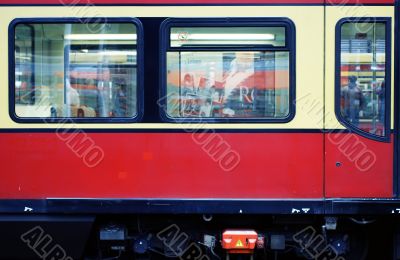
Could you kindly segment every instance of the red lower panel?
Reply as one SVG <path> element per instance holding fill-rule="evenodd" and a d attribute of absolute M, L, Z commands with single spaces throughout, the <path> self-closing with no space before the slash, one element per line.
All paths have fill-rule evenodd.
<path fill-rule="evenodd" d="M 189 133 L 140 133 L 68 134 L 64 135 L 31 133 L 27 134 L 0 134 L 0 144 L 2 148 L 0 154 L 1 171 L 0 198 L 47 198 L 52 197 L 83 198 L 319 198 L 323 197 L 323 135 L 307 133 L 257 134 L 234 133 L 193 135 Z M 392 144 L 383 143 L 348 134 L 327 134 L 325 138 L 326 152 L 326 174 L 325 193 L 327 197 L 392 197 L 393 169 Z"/>
<path fill-rule="evenodd" d="M 323 197 L 323 134 L 305 133 L 258 134 L 234 133 L 194 135 L 190 133 L 109 133 L 56 135 L 55 133 L 10 133 L 0 135 L 0 163 L 1 167 L 0 198 L 49 198 L 53 197 L 72 198 L 319 198 Z M 343 182 L 329 174 L 329 194 L 340 195 L 340 187 L 333 187 L 338 184 L 344 185 L 343 194 L 356 194 L 363 191 L 380 196 L 388 195 L 391 182 L 389 176 L 390 164 L 387 160 L 387 167 L 379 163 L 386 171 L 371 176 L 364 172 L 364 184 L 369 187 L 348 187 L 350 178 Z"/>
<path fill-rule="evenodd" d="M 372 198 L 376 197 L 380 198 L 393 196 L 393 147 L 392 143 L 383 143 L 367 139 L 354 134 L 332 133 L 325 136 L 326 148 L 326 184 L 325 188 L 327 197 L 367 197 Z"/>

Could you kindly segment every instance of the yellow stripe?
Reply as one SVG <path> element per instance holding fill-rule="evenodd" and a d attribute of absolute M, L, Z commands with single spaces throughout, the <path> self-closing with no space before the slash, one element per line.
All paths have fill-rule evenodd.
<path fill-rule="evenodd" d="M 47 17 L 51 16 L 64 17 L 89 16 L 116 17 L 217 17 L 223 16 L 240 17 L 288 17 L 296 23 L 297 43 L 297 97 L 306 96 L 308 102 L 321 102 L 323 94 L 323 33 L 314 34 L 313 39 L 309 37 L 310 32 L 323 32 L 323 7 L 296 7 L 270 6 L 266 7 L 226 6 L 217 6 L 209 7 L 203 6 L 187 7 L 183 6 L 165 7 L 145 7 L 140 7 L 14 7 L 7 7 L 1 8 L 0 27 L 0 35 L 7 35 L 8 24 L 16 17 Z M 227 128 L 235 128 L 239 129 L 246 128 L 258 129 L 267 128 L 322 128 L 322 113 L 314 114 L 308 113 L 307 105 L 303 105 L 304 98 L 300 102 L 295 119 L 289 123 L 285 124 L 214 124 L 205 127 L 222 129 Z M 7 80 L 3 80 L 1 85 L 0 106 L 3 106 L 0 110 L 0 127 L 27 128 L 52 128 L 52 125 L 34 124 L 18 124 L 10 120 L 8 112 Z M 184 128 L 184 126 L 173 124 L 89 124 L 80 124 L 79 127 L 90 128 Z M 1 59 L 1 65 L 0 78 L 7 79 L 7 59 Z M 0 42 L 0 49 L 7 50 L 7 37 L 1 37 Z"/>
<path fill-rule="evenodd" d="M 296 29 L 296 86 L 297 90 L 296 117 L 290 123 L 277 124 L 212 124 L 203 127 L 221 129 L 227 128 L 240 129 L 253 129 L 304 128 L 319 129 L 323 127 L 324 56 L 324 8 L 320 6 L 206 6 L 165 6 L 161 7 L 153 6 L 96 7 L 78 6 L 80 7 L 0 7 L 0 36 L 8 35 L 8 25 L 14 18 L 31 17 L 155 17 L 266 17 L 287 17 L 295 23 Z M 327 7 L 327 16 L 326 29 L 327 41 L 326 45 L 327 59 L 325 74 L 326 74 L 326 97 L 327 113 L 332 113 L 334 97 L 334 30 L 336 23 L 340 18 L 348 16 L 360 16 L 366 11 L 372 16 L 386 16 L 393 17 L 393 7 L 375 6 L 368 7 Z M 7 52 L 3 52 L 3 57 L 0 61 L 0 76 L 1 80 L 0 89 L 0 128 L 55 128 L 59 125 L 33 124 L 19 124 L 12 121 L 8 114 L 8 61 Z M 67 126 L 74 128 L 133 128 L 137 129 L 148 128 L 159 129 L 172 128 L 185 129 L 186 125 L 172 124 L 141 124 L 83 124 Z M 8 50 L 8 37 L 0 37 L 0 50 Z M 339 125 L 333 115 L 334 121 L 327 124 L 327 128 L 335 128 Z"/>

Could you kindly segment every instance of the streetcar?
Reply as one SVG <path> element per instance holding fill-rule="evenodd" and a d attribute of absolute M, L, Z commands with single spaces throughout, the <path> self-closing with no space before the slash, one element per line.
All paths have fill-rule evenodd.
<path fill-rule="evenodd" d="M 0 216 L 0 259 L 208 259 L 400 259 L 399 221 L 400 207 L 398 151 L 399 107 L 399 1 L 388 0 L 38 0 L 0 0 L 0 48 L 3 54 L 0 60 Z"/>

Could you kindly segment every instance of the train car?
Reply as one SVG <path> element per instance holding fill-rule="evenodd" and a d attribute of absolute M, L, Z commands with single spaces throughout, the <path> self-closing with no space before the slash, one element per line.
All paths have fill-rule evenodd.
<path fill-rule="evenodd" d="M 398 142 L 399 116 L 399 1 L 389 0 L 0 0 L 0 160 L 0 259 L 11 259 L 189 259 L 400 259 Z"/>

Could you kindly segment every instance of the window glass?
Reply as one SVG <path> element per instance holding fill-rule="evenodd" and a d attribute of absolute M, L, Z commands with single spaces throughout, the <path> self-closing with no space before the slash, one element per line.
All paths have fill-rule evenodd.
<path fill-rule="evenodd" d="M 385 77 L 386 79 L 386 43 L 386 32 L 385 23 L 364 23 L 360 22 L 352 23 L 343 23 L 341 28 L 340 79 L 340 99 L 341 117 L 353 126 L 367 133 L 379 136 L 385 136 L 385 130 L 386 110 L 385 102 L 390 102 L 390 100 L 386 100 L 386 93 L 390 86 L 386 86 Z"/>
<path fill-rule="evenodd" d="M 34 33 L 33 27 L 26 25 L 21 25 L 16 28 L 16 44 L 15 48 L 16 52 L 15 61 L 15 100 L 16 104 L 26 104 L 28 105 L 34 103 L 33 86 L 34 80 L 33 75 L 34 67 L 33 54 L 34 46 L 34 42 L 32 41 Z"/>
<path fill-rule="evenodd" d="M 285 46 L 285 27 L 189 27 L 172 27 L 170 37 L 171 47 L 187 47 L 196 46 L 219 45 L 225 46 L 234 45 L 258 45 L 280 47 Z"/>
<path fill-rule="evenodd" d="M 24 118 L 61 118 L 65 117 L 80 118 L 131 118 L 137 116 L 137 64 L 136 25 L 129 23 L 88 24 L 80 23 L 61 24 L 47 23 L 34 23 L 30 24 L 16 24 L 15 31 L 15 111 L 17 117 Z"/>
<path fill-rule="evenodd" d="M 169 52 L 167 56 L 168 64 L 168 116 L 173 117 L 194 117 L 217 118 L 229 117 L 238 118 L 283 118 L 289 115 L 289 57 L 288 52 Z"/>
<path fill-rule="evenodd" d="M 286 45 L 286 27 L 171 27 L 170 32 L 170 47 L 166 54 L 167 62 L 167 102 L 166 111 L 169 118 L 248 119 L 285 119 L 289 117 L 290 103 L 289 99 L 290 93 L 290 49 Z M 256 51 L 251 50 L 254 45 L 258 45 Z"/>

